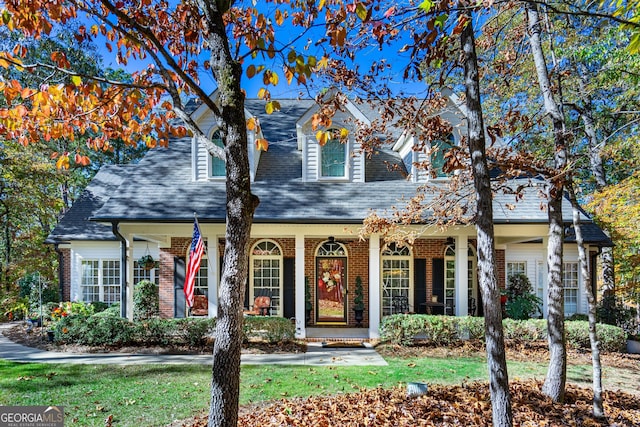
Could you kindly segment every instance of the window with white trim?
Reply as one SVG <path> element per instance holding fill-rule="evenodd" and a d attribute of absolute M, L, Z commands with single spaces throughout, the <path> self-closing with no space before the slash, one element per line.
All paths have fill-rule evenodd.
<path fill-rule="evenodd" d="M 224 160 L 216 156 L 210 155 L 210 163 L 209 176 L 215 178 L 220 178 L 226 176 L 226 165 Z M 223 143 L 222 136 L 220 129 L 213 132 L 211 139 L 211 142 L 215 145 L 223 149 L 225 148 Z"/>
<path fill-rule="evenodd" d="M 275 242 L 268 240 L 264 240 L 255 244 L 251 251 L 251 270 L 250 282 L 252 286 L 250 288 L 250 302 L 259 296 L 269 296 L 271 300 L 272 315 L 281 315 L 281 298 L 283 278 L 283 269 L 282 271 L 283 259 L 282 250 Z"/>
<path fill-rule="evenodd" d="M 406 246 L 401 246 L 391 243 L 384 248 L 382 252 L 382 315 L 389 315 L 394 313 L 394 298 L 407 298 L 410 310 L 414 307 L 413 294 L 412 290 L 413 286 L 412 280 L 413 276 L 413 258 L 411 254 L 411 250 Z"/>
<path fill-rule="evenodd" d="M 506 262 L 506 266 L 507 286 L 510 278 L 519 275 L 526 275 L 526 262 L 522 261 L 518 261 L 514 262 Z"/>
<path fill-rule="evenodd" d="M 120 302 L 121 285 L 120 278 L 120 261 L 116 259 L 84 259 L 81 263 L 81 277 L 80 288 L 82 301 L 87 302 L 93 302 L 100 301 L 109 304 Z"/>
<path fill-rule="evenodd" d="M 320 177 L 325 178 L 342 178 L 346 176 L 347 168 L 347 144 L 337 138 L 332 138 L 320 147 Z M 335 133 L 335 130 L 330 130 L 329 132 Z"/>
<path fill-rule="evenodd" d="M 134 260 L 133 273 L 134 281 L 134 285 L 144 280 L 148 280 L 157 285 L 159 285 L 159 277 L 158 268 L 148 269 L 144 267 L 139 265 L 137 260 Z"/>
<path fill-rule="evenodd" d="M 195 277 L 194 282 L 194 295 L 204 295 L 209 299 L 208 286 L 208 259 L 206 254 L 203 254 L 200 263 L 200 267 Z"/>
<path fill-rule="evenodd" d="M 564 312 L 565 316 L 570 316 L 578 312 L 578 293 L 579 289 L 578 270 L 578 262 L 565 262 L 563 266 L 563 277 L 564 299 Z"/>

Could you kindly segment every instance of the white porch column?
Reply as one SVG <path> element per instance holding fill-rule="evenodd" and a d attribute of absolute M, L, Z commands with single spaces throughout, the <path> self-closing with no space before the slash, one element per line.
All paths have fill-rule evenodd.
<path fill-rule="evenodd" d="M 214 236 L 211 238 L 207 239 L 208 273 L 207 281 L 208 285 L 208 318 L 218 317 L 217 316 L 219 289 L 220 268 L 219 261 L 220 255 L 219 253 L 218 236 Z M 205 238 L 204 233 L 202 238 Z"/>
<path fill-rule="evenodd" d="M 305 309 L 305 236 L 301 233 L 297 233 L 295 237 L 295 320 L 296 328 L 295 337 L 298 339 L 302 339 L 306 338 L 306 329 L 305 320 L 306 316 Z"/>
<path fill-rule="evenodd" d="M 380 336 L 379 329 L 381 316 L 380 307 L 381 307 L 380 296 L 381 283 L 380 278 L 381 271 L 380 260 L 380 236 L 377 234 L 372 234 L 369 238 L 369 283 L 368 292 L 369 298 L 369 339 L 378 339 Z"/>
<path fill-rule="evenodd" d="M 468 316 L 468 239 L 467 235 L 460 235 L 455 238 L 455 248 L 455 269 L 456 267 L 455 276 L 456 305 L 455 316 Z"/>
<path fill-rule="evenodd" d="M 543 300 L 543 318 L 546 319 L 548 318 L 548 235 L 542 236 L 542 252 L 543 256 L 542 267 L 542 271 L 539 273 L 543 276 L 541 278 L 543 286 L 542 298 Z"/>
<path fill-rule="evenodd" d="M 126 256 L 127 264 L 125 269 L 126 271 L 126 276 L 123 282 L 126 289 L 126 300 L 127 318 L 130 322 L 134 320 L 133 313 L 134 303 L 133 299 L 134 285 L 133 280 L 134 261 L 133 248 L 133 234 L 124 234 L 123 236 L 127 242 L 121 242 L 121 244 L 126 244 Z"/>

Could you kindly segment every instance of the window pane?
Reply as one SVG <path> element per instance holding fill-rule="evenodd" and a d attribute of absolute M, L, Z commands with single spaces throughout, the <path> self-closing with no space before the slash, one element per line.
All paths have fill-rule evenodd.
<path fill-rule="evenodd" d="M 99 301 L 100 296 L 99 281 L 99 260 L 83 260 L 81 266 L 81 288 L 82 300 L 85 302 L 90 302 Z"/>
<path fill-rule="evenodd" d="M 104 294 L 104 302 L 109 304 L 121 301 L 120 300 L 120 292 L 121 288 L 120 281 L 120 260 L 104 260 L 102 265 Z"/>
<path fill-rule="evenodd" d="M 211 176 L 216 177 L 221 177 L 226 176 L 226 166 L 224 160 L 214 156 L 211 156 Z M 215 145 L 219 147 L 224 148 L 222 140 L 220 131 L 215 131 L 212 137 L 212 141 Z"/>
<path fill-rule="evenodd" d="M 431 155 L 431 167 L 433 174 L 437 177 L 445 177 L 448 175 L 442 171 L 443 167 L 445 163 L 445 155 L 447 151 L 451 148 L 454 142 L 454 138 L 453 135 L 449 135 L 446 141 L 442 141 L 434 142 L 434 150 Z"/>
<path fill-rule="evenodd" d="M 565 312 L 565 316 L 570 316 L 578 312 L 578 263 L 574 262 L 568 262 L 563 264 L 563 279 Z"/>
<path fill-rule="evenodd" d="M 321 176 L 326 177 L 345 177 L 346 145 L 337 140 L 333 139 L 328 141 L 325 145 L 321 147 Z"/>

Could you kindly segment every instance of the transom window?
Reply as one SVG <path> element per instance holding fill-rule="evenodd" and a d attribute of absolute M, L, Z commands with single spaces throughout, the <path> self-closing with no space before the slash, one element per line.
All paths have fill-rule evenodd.
<path fill-rule="evenodd" d="M 342 142 L 339 139 L 335 138 L 326 142 L 326 144 L 320 148 L 320 159 L 321 167 L 320 176 L 329 178 L 336 177 L 346 177 L 347 148 L 347 144 Z M 334 132 L 332 129 L 328 132 Z"/>
<path fill-rule="evenodd" d="M 283 274 L 282 266 L 283 262 L 282 250 L 274 241 L 264 240 L 255 244 L 251 251 L 251 273 L 250 282 L 252 286 L 250 288 L 250 297 L 251 301 L 259 296 L 269 296 L 271 299 L 271 315 L 281 315 L 282 310 L 281 301 Z"/>
<path fill-rule="evenodd" d="M 565 262 L 563 266 L 563 276 L 564 298 L 564 312 L 565 316 L 570 316 L 578 312 L 578 291 L 579 287 L 578 276 L 578 262 Z"/>
<path fill-rule="evenodd" d="M 80 285 L 82 302 L 95 302 L 100 301 L 109 304 L 115 303 L 120 301 L 120 292 L 121 288 L 120 277 L 120 261 L 116 259 L 95 259 L 91 260 L 82 260 L 81 267 L 81 281 Z"/>
<path fill-rule="evenodd" d="M 210 177 L 226 177 L 226 165 L 224 160 L 210 154 L 210 166 L 211 164 L 210 173 Z M 216 130 L 213 134 L 211 140 L 215 145 L 224 149 L 224 146 L 220 130 Z"/>
<path fill-rule="evenodd" d="M 412 288 L 413 268 L 413 260 L 409 246 L 399 246 L 394 243 L 390 243 L 382 250 L 382 315 L 392 315 L 399 310 L 411 309 L 414 305 Z M 409 307 L 403 307 L 405 300 Z"/>

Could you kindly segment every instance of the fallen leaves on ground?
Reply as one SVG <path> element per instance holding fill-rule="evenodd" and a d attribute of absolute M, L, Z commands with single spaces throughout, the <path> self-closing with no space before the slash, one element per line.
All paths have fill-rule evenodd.
<path fill-rule="evenodd" d="M 491 404 L 488 385 L 484 383 L 470 383 L 457 386 L 443 385 L 430 385 L 427 394 L 416 397 L 408 397 L 405 388 L 381 389 L 362 391 L 357 393 L 331 396 L 320 396 L 303 399 L 282 400 L 274 404 L 242 410 L 238 425 L 243 427 L 326 426 L 356 427 L 375 426 L 491 426 Z M 510 386 L 512 398 L 514 425 L 525 427 L 556 426 L 593 426 L 628 427 L 640 425 L 640 397 L 620 392 L 606 392 L 604 399 L 607 418 L 602 421 L 591 416 L 592 394 L 588 389 L 567 385 L 565 404 L 554 403 L 540 392 L 542 383 L 534 381 L 511 381 Z M 207 425 L 206 416 L 202 415 L 181 425 L 185 427 L 202 427 Z"/>

